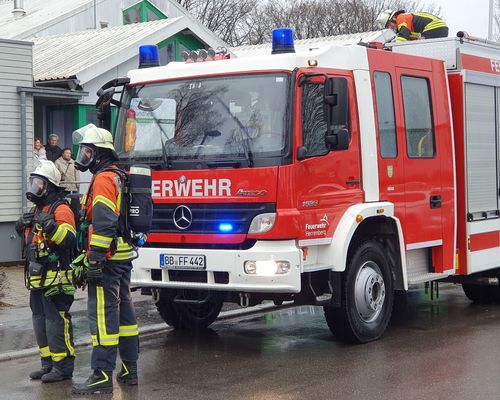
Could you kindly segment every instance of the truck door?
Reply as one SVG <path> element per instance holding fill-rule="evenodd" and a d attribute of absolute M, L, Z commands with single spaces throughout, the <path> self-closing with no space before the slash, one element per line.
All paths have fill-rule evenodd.
<path fill-rule="evenodd" d="M 395 85 L 399 92 L 399 107 L 395 107 L 403 124 L 398 126 L 398 139 L 404 150 L 402 155 L 404 174 L 404 198 L 405 210 L 404 231 L 407 250 L 429 247 L 441 246 L 443 242 L 442 211 L 443 204 L 441 160 L 443 153 L 440 143 L 436 138 L 437 125 L 435 117 L 439 111 L 435 108 L 439 105 L 433 103 L 434 94 L 432 75 L 431 71 L 424 71 L 401 68 L 396 68 L 396 76 L 399 83 Z"/>
<path fill-rule="evenodd" d="M 327 128 L 324 116 L 324 95 L 325 77 L 323 76 L 301 82 L 298 89 L 300 101 L 296 105 L 296 115 L 301 117 L 295 119 L 297 128 L 296 140 L 302 153 L 302 157 L 297 156 L 299 160 L 295 167 L 295 181 L 297 208 L 300 212 L 301 245 L 330 244 L 338 219 L 351 204 L 363 202 L 363 194 L 360 181 L 361 177 L 359 146 L 359 131 L 356 117 L 356 106 L 352 76 L 335 76 L 334 79 L 342 81 L 341 86 L 347 91 L 348 105 L 347 129 L 350 136 L 350 143 L 348 148 L 344 150 L 332 150 L 325 144 L 325 136 Z"/>

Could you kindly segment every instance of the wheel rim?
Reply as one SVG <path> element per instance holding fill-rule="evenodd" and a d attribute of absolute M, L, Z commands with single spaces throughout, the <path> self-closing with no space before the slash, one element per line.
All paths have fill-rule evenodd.
<path fill-rule="evenodd" d="M 379 316 L 382 311 L 385 298 L 385 283 L 380 269 L 376 263 L 372 261 L 367 261 L 362 265 L 357 274 L 355 283 L 354 292 L 356 309 L 361 319 L 366 322 L 372 322 Z"/>

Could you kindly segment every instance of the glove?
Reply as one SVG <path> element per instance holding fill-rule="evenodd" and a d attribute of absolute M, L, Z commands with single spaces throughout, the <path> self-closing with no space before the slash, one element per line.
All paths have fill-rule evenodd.
<path fill-rule="evenodd" d="M 103 270 L 103 264 L 99 262 L 89 262 L 89 266 L 87 272 L 87 282 L 94 285 L 98 286 L 102 286 Z"/>
<path fill-rule="evenodd" d="M 97 286 L 102 286 L 102 281 L 103 274 L 102 272 L 104 264 L 106 260 L 106 251 L 99 251 L 91 248 L 89 255 L 89 267 L 87 271 L 87 279 L 88 283 L 91 283 Z"/>
<path fill-rule="evenodd" d="M 44 212 L 41 212 L 35 219 L 35 223 L 37 224 L 41 227 L 42 231 L 46 233 L 51 234 L 57 229 L 57 225 L 52 215 L 48 213 Z"/>
<path fill-rule="evenodd" d="M 87 256 L 85 252 L 83 252 L 71 263 L 71 267 L 73 271 L 72 278 L 72 283 L 75 288 L 80 288 L 84 289 L 87 283 L 87 271 L 89 266 L 89 262 Z"/>
<path fill-rule="evenodd" d="M 33 212 L 27 212 L 29 213 L 25 213 L 16 221 L 15 228 L 16 232 L 21 236 L 26 228 L 31 227 L 33 222 L 34 214 Z"/>
<path fill-rule="evenodd" d="M 48 298 L 54 296 L 61 294 L 65 294 L 67 295 L 74 296 L 75 292 L 75 288 L 68 285 L 58 285 L 52 287 L 45 291 L 44 296 Z"/>

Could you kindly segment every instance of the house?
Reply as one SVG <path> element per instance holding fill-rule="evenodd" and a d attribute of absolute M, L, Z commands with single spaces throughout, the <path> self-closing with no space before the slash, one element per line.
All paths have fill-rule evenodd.
<path fill-rule="evenodd" d="M 38 137 L 45 143 L 49 134 L 54 133 L 60 135 L 60 147 L 72 147 L 71 134 L 77 127 L 97 122 L 96 91 L 109 80 L 126 75 L 127 71 L 138 67 L 138 47 L 143 44 L 158 44 L 162 63 L 181 59 L 182 50 L 224 46 L 222 41 L 174 1 L 63 0 L 0 0 L 0 91 L 9 93 L 0 100 L 1 129 L 9 133 L 0 135 L 0 163 L 9 166 L 0 173 L 0 239 L 0 262 L 20 260 L 20 239 L 14 231 L 15 220 L 29 207 L 24 196 L 28 175 L 34 167 L 32 156 L 33 137 Z M 22 157 L 21 148 L 27 149 L 26 158 Z M 8 125 L 3 121 L 8 117 Z"/>

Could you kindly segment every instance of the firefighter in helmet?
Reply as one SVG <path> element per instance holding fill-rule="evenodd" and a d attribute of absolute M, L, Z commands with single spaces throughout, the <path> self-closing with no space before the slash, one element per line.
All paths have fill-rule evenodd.
<path fill-rule="evenodd" d="M 423 12 L 414 12 L 408 13 L 403 10 L 385 10 L 380 13 L 376 20 L 376 22 L 380 29 L 389 28 L 396 32 L 396 42 L 402 42 L 410 40 L 439 38 L 448 36 L 448 28 L 446 22 L 431 14 Z"/>
<path fill-rule="evenodd" d="M 116 380 L 120 383 L 130 385 L 137 385 L 138 335 L 138 328 L 130 292 L 131 260 L 137 257 L 137 252 L 134 246 L 126 241 L 124 218 L 126 204 L 121 203 L 125 180 L 120 176 L 114 163 L 118 158 L 113 145 L 113 138 L 109 131 L 90 124 L 74 132 L 74 142 L 79 144 L 79 150 L 76 159 L 76 167 L 81 171 L 89 170 L 94 175 L 87 193 L 82 199 L 82 215 L 79 237 L 83 237 L 83 252 L 73 262 L 74 267 L 86 266 L 85 278 L 88 285 L 88 314 L 93 346 L 91 365 L 93 372 L 85 382 L 73 385 L 73 394 L 86 394 L 109 393 L 113 391 L 112 373 L 116 365 L 116 358 L 119 351 L 122 364 Z M 77 285 L 82 284 L 77 278 Z"/>
<path fill-rule="evenodd" d="M 34 331 L 41 359 L 41 368 L 29 375 L 31 379 L 48 383 L 71 379 L 74 366 L 74 353 L 72 323 L 69 311 L 74 299 L 74 289 L 71 283 L 71 271 L 70 264 L 72 251 L 76 243 L 76 235 L 74 215 L 64 198 L 65 194 L 64 188 L 60 185 L 61 175 L 53 163 L 45 160 L 30 174 L 28 191 L 25 196 L 35 205 L 31 211 L 22 215 L 16 223 L 16 229 L 23 241 L 23 254 L 26 260 L 25 267 L 25 283 L 30 292 L 30 304 Z"/>

